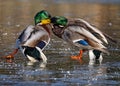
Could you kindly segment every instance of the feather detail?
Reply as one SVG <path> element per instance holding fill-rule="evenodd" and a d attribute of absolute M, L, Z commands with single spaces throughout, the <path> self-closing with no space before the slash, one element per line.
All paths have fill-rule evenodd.
<path fill-rule="evenodd" d="M 26 28 L 26 29 L 22 31 L 22 32 L 18 38 L 19 39 L 21 43 L 23 43 L 28 40 L 28 39 L 31 34 L 31 33 L 34 29 L 33 30 L 34 26 L 30 25 Z"/>
<path fill-rule="evenodd" d="M 95 36 L 85 29 L 81 27 L 77 26 L 71 26 L 67 28 L 70 30 L 76 32 L 88 38 L 93 40 L 94 41 L 99 42 L 97 43 L 101 43 L 103 42 L 95 37 Z"/>
<path fill-rule="evenodd" d="M 37 48 L 38 46 L 41 50 L 42 49 L 45 47 L 46 43 L 47 42 L 41 41 L 37 44 Z"/>
<path fill-rule="evenodd" d="M 41 39 L 45 34 L 46 36 L 46 32 L 42 31 L 37 31 L 39 32 L 32 33 L 29 39 L 30 40 L 27 40 L 24 44 L 24 46 L 29 46 L 34 47 L 38 44 L 40 39 L 43 40 Z"/>
<path fill-rule="evenodd" d="M 34 29 L 31 33 L 29 37 L 25 43 L 22 45 L 25 46 L 34 47 L 38 45 L 40 43 L 38 42 L 44 41 L 47 45 L 49 43 L 50 39 L 48 32 L 45 30 L 44 29 L 44 28 L 40 26 L 36 26 L 35 28 L 34 26 Z M 44 48 L 42 45 L 42 50 Z M 46 46 L 46 45 L 45 44 L 45 46 Z"/>
<path fill-rule="evenodd" d="M 78 43 L 82 45 L 87 46 L 90 44 L 86 43 L 88 42 L 82 39 L 76 39 L 78 40 L 73 40 L 74 43 Z"/>
<path fill-rule="evenodd" d="M 71 36 L 70 36 L 72 38 L 72 36 L 77 35 L 78 39 L 75 38 L 75 40 L 79 40 L 80 38 L 82 38 L 87 41 L 87 42 L 90 46 L 87 47 L 77 44 L 74 43 L 74 45 L 78 46 L 78 47 L 85 48 L 85 49 L 95 49 L 102 51 L 105 53 L 109 54 L 109 52 L 108 51 L 106 51 L 106 47 L 103 45 L 103 42 L 95 36 L 91 32 L 89 32 L 89 30 L 88 31 L 82 27 L 78 26 L 75 25 L 75 26 L 71 26 L 72 25 L 69 26 L 64 30 L 68 32 L 67 30 L 69 30 L 69 32 L 71 32 L 71 34 L 70 34 Z M 78 36 L 77 34 L 79 34 Z M 82 37 L 82 36 L 84 36 Z M 75 34 L 74 33 L 75 33 Z M 74 38 L 73 39 L 74 39 Z"/>
<path fill-rule="evenodd" d="M 101 38 L 104 42 L 108 44 L 108 41 L 107 40 L 101 31 L 91 25 L 86 21 L 82 19 L 78 18 L 74 20 L 76 20 L 76 22 L 84 24 L 89 31 L 91 32 L 91 30 L 94 34 L 98 34 L 100 36 L 98 37 L 102 37 Z"/>

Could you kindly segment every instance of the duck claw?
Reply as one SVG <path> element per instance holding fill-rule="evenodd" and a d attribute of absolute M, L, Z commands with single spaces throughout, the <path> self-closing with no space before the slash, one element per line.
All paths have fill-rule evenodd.
<path fill-rule="evenodd" d="M 71 59 L 76 60 L 82 60 L 82 57 L 78 56 L 71 56 Z"/>
<path fill-rule="evenodd" d="M 83 63 L 82 57 L 78 56 L 71 56 L 71 59 L 79 61 L 81 63 Z"/>
<path fill-rule="evenodd" d="M 9 59 L 13 59 L 15 57 L 12 55 L 6 55 L 8 56 L 4 56 L 4 58 Z"/>

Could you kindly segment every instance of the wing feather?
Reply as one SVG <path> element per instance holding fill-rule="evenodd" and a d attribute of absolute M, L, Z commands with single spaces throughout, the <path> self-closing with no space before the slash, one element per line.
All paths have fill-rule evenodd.
<path fill-rule="evenodd" d="M 38 47 L 43 49 L 49 42 L 50 41 L 49 34 L 41 27 L 35 27 L 35 28 L 31 33 L 30 37 L 29 38 L 24 44 L 24 46 L 26 46 L 33 47 L 38 46 Z M 44 43 L 44 44 L 43 45 L 43 43 Z"/>
<path fill-rule="evenodd" d="M 80 34 L 86 37 L 87 38 L 88 38 L 99 43 L 102 43 L 102 41 L 98 39 L 91 33 L 85 29 L 81 27 L 77 26 L 71 26 L 67 28 L 72 31 Z"/>
<path fill-rule="evenodd" d="M 108 44 L 108 42 L 106 38 L 100 30 L 95 27 L 91 25 L 86 21 L 82 19 L 74 19 L 77 21 L 75 22 L 81 25 L 81 23 L 84 27 L 85 25 L 85 29 L 89 30 L 93 35 L 102 40 L 106 43 Z"/>
<path fill-rule="evenodd" d="M 34 26 L 30 25 L 26 28 L 26 29 L 22 31 L 22 32 L 18 38 L 22 44 L 23 43 L 26 41 L 27 41 L 27 40 L 31 34 L 31 33 L 34 29 L 33 30 Z"/>

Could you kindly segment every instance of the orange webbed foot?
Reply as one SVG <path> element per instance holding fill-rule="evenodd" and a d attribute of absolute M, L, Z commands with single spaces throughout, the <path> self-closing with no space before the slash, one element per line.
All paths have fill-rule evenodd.
<path fill-rule="evenodd" d="M 8 63 L 12 63 L 14 58 L 14 56 L 10 54 L 10 55 L 5 56 L 3 57 L 6 61 Z"/>
<path fill-rule="evenodd" d="M 9 59 L 13 59 L 15 57 L 12 55 L 8 55 L 3 57 L 3 58 Z"/>
<path fill-rule="evenodd" d="M 82 59 L 83 50 L 80 50 L 79 55 L 75 56 L 71 56 L 71 59 L 80 61 L 82 63 L 83 62 Z"/>
<path fill-rule="evenodd" d="M 4 58 L 9 59 L 13 59 L 15 54 L 18 52 L 18 49 L 15 49 L 13 52 L 8 55 L 3 57 Z"/>
<path fill-rule="evenodd" d="M 79 56 L 71 56 L 71 59 L 79 61 L 81 63 L 83 63 L 83 61 L 82 57 L 78 55 Z"/>
<path fill-rule="evenodd" d="M 81 60 L 82 58 L 82 57 L 78 55 L 79 56 L 71 56 L 71 59 L 76 60 Z"/>

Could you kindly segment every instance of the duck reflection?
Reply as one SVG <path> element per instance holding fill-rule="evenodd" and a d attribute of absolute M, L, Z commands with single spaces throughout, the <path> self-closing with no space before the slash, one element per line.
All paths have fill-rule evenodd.
<path fill-rule="evenodd" d="M 106 66 L 101 64 L 102 65 L 95 65 L 97 66 L 92 65 L 88 65 L 89 70 L 89 74 L 88 77 L 89 75 L 88 79 L 89 77 L 88 82 L 88 86 L 91 85 L 95 85 L 96 81 L 98 83 L 103 83 L 100 81 L 105 81 L 107 76 L 107 67 Z"/>
<path fill-rule="evenodd" d="M 26 63 L 26 67 L 25 65 L 24 68 L 21 70 L 23 78 L 25 81 L 30 81 L 37 82 L 35 81 L 40 80 L 41 77 L 47 77 L 49 76 L 43 73 L 47 73 L 45 72 L 46 70 L 46 64 L 48 63 L 42 62 L 33 62 L 29 61 Z"/>

